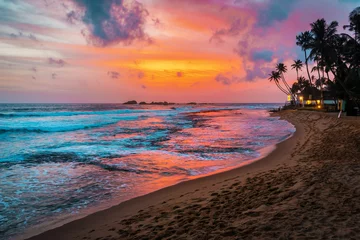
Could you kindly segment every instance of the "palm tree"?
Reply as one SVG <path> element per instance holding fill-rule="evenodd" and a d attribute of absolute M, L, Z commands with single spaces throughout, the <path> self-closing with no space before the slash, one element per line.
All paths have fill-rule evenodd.
<path fill-rule="evenodd" d="M 275 68 L 276 68 L 276 69 L 279 73 L 281 77 L 284 84 L 289 91 L 290 91 L 290 87 L 287 83 L 285 79 L 284 74 L 285 73 L 287 72 L 287 68 L 285 64 L 283 63 L 278 63 Z"/>
<path fill-rule="evenodd" d="M 300 72 L 303 66 L 303 64 L 301 60 L 299 58 L 298 60 L 294 60 L 294 63 L 291 65 L 292 69 L 295 69 L 297 74 L 297 80 L 299 79 L 298 72 L 300 69 Z"/>
<path fill-rule="evenodd" d="M 279 81 L 281 78 L 281 74 L 277 71 L 272 71 L 270 75 L 269 73 L 269 78 L 267 78 L 271 81 L 270 82 L 274 81 L 276 85 L 281 91 L 287 95 L 289 95 L 289 92 L 288 92 L 281 86 Z"/>
<path fill-rule="evenodd" d="M 311 71 L 312 72 L 313 72 L 317 71 L 318 73 L 318 79 L 314 82 L 316 87 L 320 87 L 321 93 L 321 104 L 322 106 L 324 101 L 323 96 L 322 80 L 322 79 L 320 75 L 320 70 L 323 68 L 319 65 L 315 66 L 314 66 Z"/>
<path fill-rule="evenodd" d="M 349 31 L 354 31 L 355 33 L 355 39 L 358 40 L 359 40 L 360 36 L 360 7 L 356 7 L 349 15 L 349 20 L 350 24 L 344 26 L 344 29 L 349 29 Z"/>
<path fill-rule="evenodd" d="M 320 79 L 320 73 L 321 67 L 317 65 L 316 65 L 312 68 L 311 72 L 314 73 L 312 72 L 317 72 L 318 74 L 318 79 Z"/>
<path fill-rule="evenodd" d="M 291 88 L 288 84 L 285 79 L 284 74 L 285 73 L 287 72 L 287 68 L 285 64 L 283 63 L 278 63 L 276 66 L 277 73 L 278 71 L 284 84 L 289 94 L 292 95 L 293 99 L 296 100 L 296 95 L 292 93 Z"/>
<path fill-rule="evenodd" d="M 301 91 L 305 89 L 306 88 L 310 87 L 311 85 L 309 80 L 305 79 L 305 77 L 301 76 L 300 78 L 299 76 L 298 83 L 301 89 Z"/>
<path fill-rule="evenodd" d="M 308 60 L 307 51 L 309 48 L 310 44 L 312 40 L 312 36 L 310 32 L 308 31 L 304 31 L 306 32 L 300 33 L 300 34 L 296 36 L 296 45 L 300 46 L 304 52 L 305 56 L 305 62 L 306 68 L 310 83 L 311 83 L 311 79 L 310 74 L 308 67 Z"/>
<path fill-rule="evenodd" d="M 336 48 L 334 47 L 335 41 L 338 36 L 336 33 L 337 31 L 338 22 L 333 21 L 329 24 L 323 19 L 318 19 L 318 20 L 310 24 L 311 28 L 311 32 L 313 36 L 313 39 L 310 44 L 311 52 L 310 50 L 309 58 L 315 60 L 318 66 L 320 61 L 324 66 L 331 66 L 337 56 Z"/>
<path fill-rule="evenodd" d="M 299 83 L 298 82 L 294 82 L 291 88 L 292 93 L 295 94 L 299 93 L 301 91 L 301 87 Z"/>

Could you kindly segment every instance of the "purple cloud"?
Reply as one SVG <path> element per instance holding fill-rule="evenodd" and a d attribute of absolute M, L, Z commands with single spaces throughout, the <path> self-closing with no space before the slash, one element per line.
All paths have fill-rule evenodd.
<path fill-rule="evenodd" d="M 118 79 L 120 77 L 120 73 L 115 71 L 110 71 L 107 73 L 108 75 L 109 76 L 113 79 Z"/>
<path fill-rule="evenodd" d="M 132 43 L 135 40 L 147 41 L 149 43 L 152 41 L 144 31 L 144 25 L 149 14 L 147 10 L 144 8 L 143 4 L 136 1 L 134 1 L 129 5 L 124 4 L 124 0 L 108 0 L 104 1 L 90 0 L 71 0 L 77 5 L 79 13 L 84 11 L 84 15 L 82 18 L 82 22 L 86 24 L 88 30 L 82 31 L 82 33 L 88 42 L 96 46 L 106 46 L 121 43 L 128 45 Z M 80 14 L 75 13 L 71 15 L 75 16 Z"/>
<path fill-rule="evenodd" d="M 224 42 L 222 38 L 222 37 L 227 36 L 237 36 L 242 30 L 246 28 L 247 24 L 248 24 L 246 20 L 243 20 L 239 18 L 237 19 L 235 19 L 231 24 L 229 28 L 227 28 L 217 29 L 213 34 L 209 41 L 212 42 L 212 41 L 216 41 L 219 43 L 220 43 Z"/>
<path fill-rule="evenodd" d="M 60 67 L 63 67 L 64 66 L 66 62 L 64 60 L 60 59 L 57 60 L 53 58 L 48 58 L 48 63 L 51 65 L 56 65 Z"/>
<path fill-rule="evenodd" d="M 266 78 L 268 73 L 272 71 L 270 70 L 273 70 L 273 68 L 260 66 L 259 64 L 256 64 L 254 68 L 252 69 L 247 69 L 246 72 L 246 76 L 244 80 L 250 82 L 255 81 L 257 77 L 258 78 Z"/>
<path fill-rule="evenodd" d="M 215 79 L 216 81 L 225 85 L 231 85 L 231 84 L 240 82 L 242 80 L 238 77 L 233 75 L 229 77 L 222 73 L 221 73 L 219 74 L 215 77 Z"/>
<path fill-rule="evenodd" d="M 75 11 L 71 11 L 67 13 L 66 17 L 68 22 L 72 24 L 73 24 L 80 19 L 78 15 Z"/>
<path fill-rule="evenodd" d="M 178 72 L 176 73 L 177 77 L 183 77 L 183 73 L 182 72 Z"/>

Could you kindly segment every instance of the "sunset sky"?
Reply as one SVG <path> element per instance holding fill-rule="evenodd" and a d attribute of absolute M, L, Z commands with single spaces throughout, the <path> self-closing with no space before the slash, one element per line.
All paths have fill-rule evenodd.
<path fill-rule="evenodd" d="M 283 102 L 287 99 L 276 87 L 267 80 L 268 74 L 274 67 L 277 62 L 282 61 L 290 68 L 293 59 L 303 59 L 303 52 L 295 44 L 295 37 L 298 33 L 309 29 L 309 24 L 319 18 L 324 17 L 327 21 L 338 20 L 340 31 L 347 22 L 349 12 L 360 4 L 360 0 L 141 0 L 137 1 L 109 0 L 0 0 L 0 102 L 82 102 L 101 103 L 122 102 L 134 99 L 140 101 L 211 102 Z M 290 83 L 295 80 L 297 74 L 293 71 L 285 76 Z"/>

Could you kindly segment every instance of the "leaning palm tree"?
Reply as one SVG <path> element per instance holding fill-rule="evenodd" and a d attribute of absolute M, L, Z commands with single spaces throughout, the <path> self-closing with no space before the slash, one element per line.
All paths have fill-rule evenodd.
<path fill-rule="evenodd" d="M 280 84 L 281 74 L 277 71 L 272 71 L 270 75 L 269 73 L 269 79 L 271 83 L 273 81 L 279 89 L 279 90 L 283 92 L 284 94 L 289 95 L 289 92 L 283 88 Z"/>
<path fill-rule="evenodd" d="M 304 31 L 306 32 L 300 33 L 300 34 L 296 36 L 296 45 L 300 46 L 304 52 L 305 56 L 305 62 L 306 68 L 310 83 L 311 83 L 311 78 L 310 73 L 308 67 L 308 61 L 309 59 L 307 55 L 307 50 L 309 50 L 309 45 L 310 47 L 313 38 L 311 33 L 308 31 Z"/>
<path fill-rule="evenodd" d="M 292 69 L 295 69 L 297 74 L 297 80 L 299 79 L 298 72 L 302 70 L 303 64 L 301 60 L 299 58 L 298 60 L 294 60 L 294 63 L 291 65 Z"/>
<path fill-rule="evenodd" d="M 279 72 L 280 75 L 283 82 L 285 86 L 289 93 L 290 91 L 291 93 L 291 88 L 288 84 L 285 79 L 284 74 L 285 73 L 287 72 L 287 68 L 285 64 L 283 63 L 278 63 L 275 68 L 276 68 L 277 72 Z"/>

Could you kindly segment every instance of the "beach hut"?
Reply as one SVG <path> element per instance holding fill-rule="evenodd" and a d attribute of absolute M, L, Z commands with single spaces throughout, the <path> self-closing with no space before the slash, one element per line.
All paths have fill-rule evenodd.
<path fill-rule="evenodd" d="M 341 103 L 341 100 L 340 100 L 329 91 L 322 91 L 322 92 L 318 89 L 314 87 L 306 87 L 302 92 L 298 94 L 299 105 L 301 105 L 304 107 L 309 107 L 320 108 L 324 107 L 327 110 L 335 110 L 339 109 L 339 103 Z"/>

